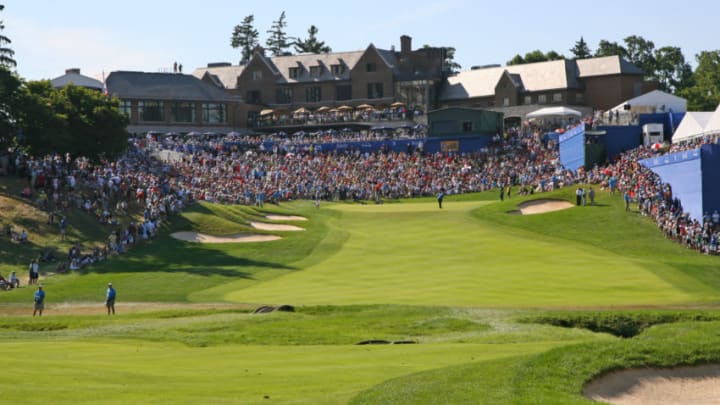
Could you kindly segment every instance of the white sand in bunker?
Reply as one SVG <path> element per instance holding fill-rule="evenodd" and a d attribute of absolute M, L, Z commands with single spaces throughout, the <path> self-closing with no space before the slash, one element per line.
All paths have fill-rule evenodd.
<path fill-rule="evenodd" d="M 270 231 L 304 231 L 305 229 L 297 226 L 281 224 L 273 224 L 261 222 L 250 222 L 251 226 L 256 229 Z"/>
<path fill-rule="evenodd" d="M 299 216 L 276 215 L 266 215 L 265 218 L 269 220 L 278 221 L 307 221 L 307 218 Z"/>
<path fill-rule="evenodd" d="M 262 242 L 272 241 L 282 239 L 278 236 L 274 235 L 246 234 L 248 233 L 224 236 L 216 236 L 208 235 L 196 232 L 186 231 L 184 232 L 176 232 L 171 234 L 171 236 L 177 239 L 189 242 L 204 243 L 239 243 Z"/>
<path fill-rule="evenodd" d="M 567 209 L 573 207 L 571 203 L 563 200 L 541 199 L 529 201 L 519 204 L 519 212 L 515 212 L 524 215 L 530 215 L 556 211 Z"/>
<path fill-rule="evenodd" d="M 592 400 L 621 405 L 649 405 L 720 404 L 720 365 L 707 365 L 694 367 L 680 367 L 669 369 L 636 369 L 624 370 L 610 373 L 588 384 L 583 390 L 583 394 Z"/>

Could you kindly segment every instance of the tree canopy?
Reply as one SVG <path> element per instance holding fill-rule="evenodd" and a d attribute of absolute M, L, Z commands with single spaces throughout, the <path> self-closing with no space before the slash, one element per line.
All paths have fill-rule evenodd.
<path fill-rule="evenodd" d="M 317 54 L 324 53 L 328 53 L 332 51 L 330 47 L 326 45 L 324 41 L 319 41 L 317 38 L 318 29 L 315 25 L 311 25 L 308 31 L 308 38 L 301 40 L 299 39 L 294 42 L 294 47 L 297 53 L 312 53 Z"/>
<path fill-rule="evenodd" d="M 11 40 L 6 36 L 1 33 L 5 27 L 3 22 L 4 21 L 0 20 L 0 67 L 13 68 L 17 66 L 17 63 L 14 58 L 14 51 L 8 46 L 11 44 Z M 4 10 L 4 5 L 0 4 L 0 11 Z"/>
<path fill-rule="evenodd" d="M 574 56 L 575 59 L 585 59 L 591 57 L 592 53 L 590 49 L 582 36 L 581 36 L 579 40 L 575 43 L 574 47 L 569 50 Z"/>
<path fill-rule="evenodd" d="M 688 110 L 695 111 L 714 111 L 720 103 L 720 50 L 704 51 L 697 55 L 696 58 L 698 65 L 691 77 L 691 84 L 687 87 L 679 92 L 681 96 L 687 98 L 688 102 Z"/>
<path fill-rule="evenodd" d="M 254 15 L 251 14 L 245 17 L 240 25 L 235 25 L 231 38 L 231 46 L 234 48 L 241 48 L 241 54 L 240 65 L 248 62 L 252 55 L 253 51 L 258 44 L 259 32 L 254 27 Z"/>
<path fill-rule="evenodd" d="M 564 59 L 566 58 L 562 55 L 552 50 L 546 53 L 539 50 L 535 50 L 525 54 L 524 56 L 517 54 L 509 61 L 508 60 L 507 65 L 517 65 L 531 63 L 541 62 Z"/>
<path fill-rule="evenodd" d="M 267 49 L 275 56 L 280 56 L 288 54 L 287 50 L 292 44 L 285 30 L 287 26 L 285 11 L 283 11 L 278 19 L 273 22 L 270 29 L 266 31 L 269 35 L 266 41 Z"/>

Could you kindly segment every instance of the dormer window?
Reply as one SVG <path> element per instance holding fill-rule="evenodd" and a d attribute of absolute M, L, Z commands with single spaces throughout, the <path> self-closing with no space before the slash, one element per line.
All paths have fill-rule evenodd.
<path fill-rule="evenodd" d="M 289 68 L 289 76 L 291 79 L 295 79 L 298 78 L 300 69 L 297 67 L 293 67 Z"/>
<path fill-rule="evenodd" d="M 320 70 L 321 72 L 320 66 L 310 66 L 310 76 L 314 78 L 318 78 L 320 75 Z"/>
<path fill-rule="evenodd" d="M 252 80 L 256 81 L 258 80 L 262 80 L 262 71 L 260 70 L 254 70 L 256 71 L 252 71 Z"/>
<path fill-rule="evenodd" d="M 345 71 L 344 66 L 341 64 L 332 64 L 331 67 L 332 74 L 335 76 L 341 76 Z"/>

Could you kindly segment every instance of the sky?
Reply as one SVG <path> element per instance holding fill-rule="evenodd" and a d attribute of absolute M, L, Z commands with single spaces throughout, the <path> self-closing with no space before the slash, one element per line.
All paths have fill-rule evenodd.
<path fill-rule="evenodd" d="M 319 28 L 318 37 L 335 51 L 363 50 L 371 43 L 381 49 L 400 48 L 399 37 L 405 33 L 413 38 L 413 50 L 424 45 L 456 47 L 455 59 L 465 71 L 475 65 L 504 64 L 516 54 L 538 49 L 545 51 L 554 50 L 567 56 L 576 41 L 582 36 L 593 51 L 601 39 L 620 42 L 629 35 L 638 35 L 654 42 L 656 47 L 678 46 L 694 67 L 696 54 L 704 50 L 720 50 L 720 24 L 716 21 L 720 13 L 720 2 L 713 0 L 688 0 L 681 2 L 663 0 L 543 1 L 414 0 L 410 1 L 275 1 L 209 0 L 189 2 L 182 0 L 63 0 L 0 0 L 6 6 L 0 17 L 5 26 L 3 34 L 11 39 L 19 75 L 28 80 L 50 79 L 63 75 L 66 68 L 80 68 L 83 74 L 100 79 L 111 71 L 124 70 L 152 72 L 171 71 L 175 61 L 183 65 L 183 72 L 187 73 L 213 62 L 239 63 L 240 51 L 229 46 L 233 26 L 240 24 L 245 16 L 252 14 L 263 45 L 272 22 L 285 10 L 288 36 L 305 38 L 311 24 Z"/>

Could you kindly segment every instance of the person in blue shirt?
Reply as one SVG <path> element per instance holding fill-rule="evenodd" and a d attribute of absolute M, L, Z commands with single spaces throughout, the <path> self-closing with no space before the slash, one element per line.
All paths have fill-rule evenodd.
<path fill-rule="evenodd" d="M 442 204 L 445 194 L 445 190 L 443 187 L 437 195 L 437 199 L 438 203 L 440 209 L 442 209 Z"/>
<path fill-rule="evenodd" d="M 34 307 L 33 316 L 39 313 L 41 317 L 44 309 L 44 305 L 45 293 L 42 285 L 38 285 L 38 288 L 34 295 Z"/>
<path fill-rule="evenodd" d="M 116 291 L 113 287 L 112 283 L 108 283 L 108 287 L 106 293 L 106 305 L 108 313 L 109 316 L 112 313 L 113 316 L 115 313 L 115 303 Z"/>

